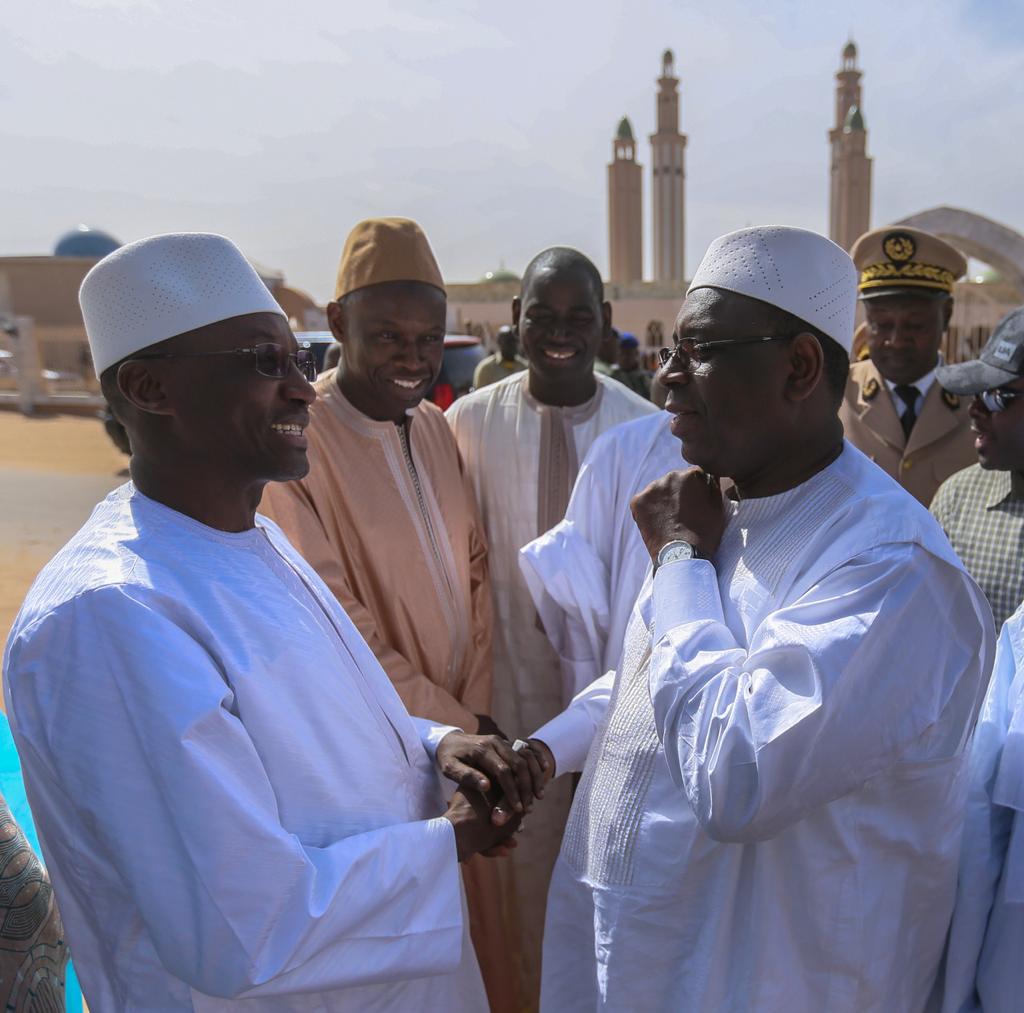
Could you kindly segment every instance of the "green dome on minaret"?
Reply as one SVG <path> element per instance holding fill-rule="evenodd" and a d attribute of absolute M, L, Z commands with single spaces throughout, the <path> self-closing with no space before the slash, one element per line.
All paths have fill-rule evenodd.
<path fill-rule="evenodd" d="M 623 116 L 618 124 L 617 133 L 617 139 L 625 141 L 633 141 L 634 137 L 630 121 L 627 116 Z"/>

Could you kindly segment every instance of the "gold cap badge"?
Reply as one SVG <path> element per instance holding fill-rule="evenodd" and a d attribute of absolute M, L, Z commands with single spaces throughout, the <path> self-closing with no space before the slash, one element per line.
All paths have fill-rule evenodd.
<path fill-rule="evenodd" d="M 913 237 L 904 232 L 892 232 L 887 235 L 883 243 L 883 251 L 890 261 L 897 263 L 904 263 L 913 260 L 917 247 Z"/>

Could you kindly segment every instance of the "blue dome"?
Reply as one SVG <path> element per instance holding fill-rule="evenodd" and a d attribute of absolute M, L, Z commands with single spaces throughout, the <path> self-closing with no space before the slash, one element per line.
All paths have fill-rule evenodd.
<path fill-rule="evenodd" d="M 54 248 L 54 256 L 63 257 L 77 257 L 100 258 L 112 253 L 122 245 L 118 240 L 101 230 L 91 228 L 85 225 L 80 225 L 62 236 L 57 242 Z"/>

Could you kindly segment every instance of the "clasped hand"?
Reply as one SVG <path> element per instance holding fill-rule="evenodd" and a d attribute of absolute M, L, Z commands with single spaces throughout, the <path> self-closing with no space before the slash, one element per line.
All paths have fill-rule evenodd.
<path fill-rule="evenodd" d="M 554 762 L 547 747 L 532 740 L 525 749 L 514 750 L 511 743 L 501 735 L 471 735 L 454 730 L 442 739 L 435 751 L 438 765 L 445 776 L 459 785 L 445 814 L 454 826 L 459 860 L 463 861 L 478 852 L 490 857 L 503 855 L 516 846 L 513 836 L 536 799 L 542 798 L 544 786 L 554 774 Z"/>
<path fill-rule="evenodd" d="M 726 513 L 719 480 L 694 467 L 684 470 L 671 472 L 649 485 L 631 500 L 631 510 L 636 524 L 652 559 L 656 561 L 660 549 L 670 541 L 683 540 L 694 546 L 705 559 L 712 559 L 719 546 L 726 523 Z"/>

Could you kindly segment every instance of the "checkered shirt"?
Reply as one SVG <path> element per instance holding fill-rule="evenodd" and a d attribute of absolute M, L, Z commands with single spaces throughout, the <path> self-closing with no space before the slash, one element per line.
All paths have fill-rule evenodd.
<path fill-rule="evenodd" d="M 986 470 L 975 464 L 954 474 L 939 487 L 930 509 L 945 531 L 955 551 L 987 597 L 992 608 L 997 628 L 1024 602 L 1024 475 L 1003 471 Z"/>

